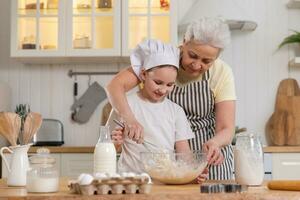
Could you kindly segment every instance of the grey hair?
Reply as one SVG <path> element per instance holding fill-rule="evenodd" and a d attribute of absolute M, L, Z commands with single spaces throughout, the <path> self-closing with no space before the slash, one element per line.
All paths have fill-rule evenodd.
<path fill-rule="evenodd" d="M 218 48 L 223 49 L 230 43 L 230 31 L 228 26 L 223 20 L 216 18 L 202 18 L 198 20 L 191 23 L 190 23 L 184 36 L 185 43 L 186 42 L 193 40 L 202 44 L 205 44 L 213 46 Z"/>

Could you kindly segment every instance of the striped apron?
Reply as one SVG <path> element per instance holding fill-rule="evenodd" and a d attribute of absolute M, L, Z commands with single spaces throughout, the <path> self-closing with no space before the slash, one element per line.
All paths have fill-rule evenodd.
<path fill-rule="evenodd" d="M 192 150 L 202 150 L 202 145 L 211 138 L 215 136 L 215 101 L 213 96 L 213 92 L 210 90 L 209 83 L 209 69 L 204 75 L 203 80 L 195 82 L 190 83 L 186 86 L 180 87 L 176 85 L 168 97 L 172 101 L 176 103 L 181 106 L 184 110 L 187 117 L 190 123 L 192 129 L 195 135 L 194 139 L 189 140 L 189 143 Z M 232 147 L 233 146 L 229 145 L 222 148 L 221 151 L 225 159 L 221 165 L 216 166 L 212 165 L 209 170 L 209 179 L 217 180 L 232 179 L 233 177 L 233 152 Z"/>

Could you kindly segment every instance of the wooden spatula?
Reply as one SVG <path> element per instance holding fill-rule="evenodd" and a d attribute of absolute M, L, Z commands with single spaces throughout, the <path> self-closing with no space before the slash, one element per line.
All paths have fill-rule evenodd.
<path fill-rule="evenodd" d="M 15 113 L 7 112 L 1 112 L 0 115 L 0 132 L 9 142 L 12 146 L 16 146 L 17 145 L 17 141 L 21 125 L 21 120 L 19 116 Z"/>
<path fill-rule="evenodd" d="M 42 123 L 42 117 L 39 113 L 31 112 L 26 116 L 26 117 L 24 125 L 23 142 L 24 144 L 28 144 L 39 129 Z"/>

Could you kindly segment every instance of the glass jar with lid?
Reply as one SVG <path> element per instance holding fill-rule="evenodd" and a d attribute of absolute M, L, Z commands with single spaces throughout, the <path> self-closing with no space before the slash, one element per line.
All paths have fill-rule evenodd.
<path fill-rule="evenodd" d="M 26 187 L 28 192 L 46 193 L 51 192 L 56 192 L 58 191 L 59 183 L 59 175 L 58 171 L 55 166 L 55 162 L 56 162 L 55 158 L 50 155 L 50 153 L 49 149 L 45 148 L 39 148 L 36 155 L 31 156 L 29 159 L 30 164 L 30 168 L 28 172 L 27 173 L 27 182 Z"/>
<path fill-rule="evenodd" d="M 236 182 L 243 185 L 261 185 L 263 181 L 264 175 L 263 155 L 263 151 L 261 143 L 258 136 L 253 134 L 249 134 L 241 134 L 237 135 L 236 143 L 234 151 L 234 158 L 235 178 Z"/>

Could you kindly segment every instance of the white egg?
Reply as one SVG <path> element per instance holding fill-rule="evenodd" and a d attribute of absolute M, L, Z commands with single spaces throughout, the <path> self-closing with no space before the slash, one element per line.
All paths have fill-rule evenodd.
<path fill-rule="evenodd" d="M 113 178 L 117 178 L 121 177 L 121 175 L 117 173 L 112 173 L 108 175 Z"/>
<path fill-rule="evenodd" d="M 107 174 L 105 173 L 97 173 L 93 176 L 96 176 L 94 177 L 100 179 L 103 178 L 107 178 Z"/>
<path fill-rule="evenodd" d="M 135 177 L 136 175 L 136 174 L 132 172 L 128 172 L 130 173 L 127 173 L 127 177 Z"/>
<path fill-rule="evenodd" d="M 91 184 L 94 179 L 93 176 L 92 176 L 89 174 L 85 174 L 82 178 L 79 183 L 81 185 L 87 185 Z"/>
<path fill-rule="evenodd" d="M 77 179 L 78 184 L 86 174 L 84 173 L 83 173 L 79 175 Z"/>

